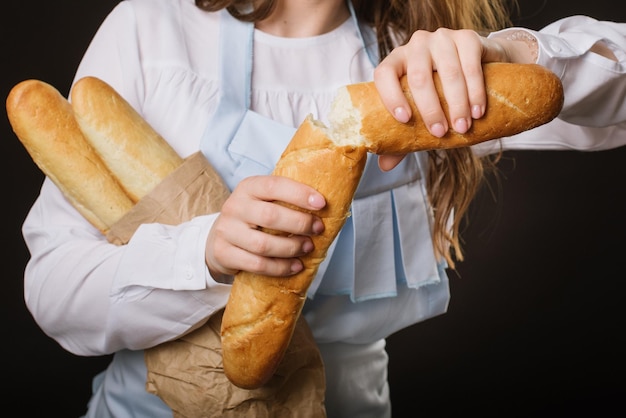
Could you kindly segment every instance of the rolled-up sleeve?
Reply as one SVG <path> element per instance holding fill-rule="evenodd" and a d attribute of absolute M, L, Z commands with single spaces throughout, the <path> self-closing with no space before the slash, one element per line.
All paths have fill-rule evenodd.
<path fill-rule="evenodd" d="M 507 37 L 511 31 L 525 30 L 537 39 L 539 49 L 537 63 L 553 71 L 561 79 L 564 90 L 564 102 L 562 110 L 555 120 L 531 130 L 497 141 L 489 141 L 472 147 L 480 155 L 506 150 L 576 150 L 593 151 L 610 149 L 626 145 L 626 24 L 602 21 L 586 16 L 572 16 L 557 21 L 538 31 L 520 28 L 510 28 L 490 34 L 489 37 Z M 605 57 L 592 51 L 592 46 L 600 44 L 612 52 L 616 59 Z"/>
<path fill-rule="evenodd" d="M 565 102 L 559 118 L 565 121 L 584 126 L 601 127 L 626 122 L 626 23 L 600 21 L 587 16 L 572 16 L 557 21 L 538 31 L 527 30 L 538 40 L 539 50 L 537 63 L 553 71 L 562 81 L 565 93 Z M 615 55 L 616 60 L 609 59 L 591 51 L 592 47 L 600 42 Z M 511 28 L 489 35 L 504 37 L 511 31 L 521 29 Z"/>

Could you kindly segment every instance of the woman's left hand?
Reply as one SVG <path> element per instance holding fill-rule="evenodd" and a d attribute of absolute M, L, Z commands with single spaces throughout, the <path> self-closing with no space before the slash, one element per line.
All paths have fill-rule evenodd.
<path fill-rule="evenodd" d="M 471 126 L 473 120 L 483 116 L 487 101 L 481 63 L 493 61 L 515 62 L 530 61 L 531 54 L 528 45 L 522 42 L 498 38 L 488 39 L 471 30 L 453 30 L 442 28 L 432 32 L 420 30 L 415 32 L 407 43 L 394 49 L 377 67 L 374 74 L 374 81 L 386 108 L 399 122 L 407 122 L 411 117 L 411 109 L 402 91 L 399 80 L 405 74 L 417 108 L 428 129 L 434 136 L 443 137 L 451 128 L 460 133 L 465 133 Z M 445 98 L 447 102 L 449 114 L 445 114 L 436 91 L 433 76 L 435 70 L 440 77 Z M 388 170 L 396 166 L 404 156 L 379 156 L 379 166 L 384 170 Z"/>

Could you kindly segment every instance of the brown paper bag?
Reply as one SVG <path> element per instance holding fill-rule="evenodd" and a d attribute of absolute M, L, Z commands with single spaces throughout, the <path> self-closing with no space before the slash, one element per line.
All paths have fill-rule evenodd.
<path fill-rule="evenodd" d="M 220 329 L 222 310 L 203 327 L 174 341 L 162 344 L 147 351 L 145 356 L 148 373 L 147 390 L 160 396 L 169 407 L 173 409 L 175 418 L 223 417 L 228 418 L 246 417 L 257 418 L 299 418 L 326 417 L 324 403 L 325 377 L 320 355 L 306 322 L 301 317 L 289 347 L 275 374 L 265 386 L 252 390 L 241 389 L 231 383 L 224 374 L 221 354 Z"/>
<path fill-rule="evenodd" d="M 174 412 L 174 418 L 240 417 L 269 418 L 322 418 L 326 416 L 324 405 L 325 379 L 323 364 L 319 350 L 304 319 L 299 319 L 290 345 L 275 375 L 264 387 L 253 390 L 242 389 L 230 383 L 224 373 L 222 364 L 220 331 L 222 311 L 211 317 L 206 324 L 179 339 L 145 350 L 145 359 L 148 372 L 146 390 L 160 397 Z M 198 152 L 187 158 L 183 164 L 140 201 L 118 222 L 109 231 L 106 238 L 111 242 L 120 245 L 126 244 L 139 226 L 144 223 L 157 222 L 174 225 L 189 220 L 195 216 L 218 212 L 229 194 L 227 187 L 202 154 Z"/>
<path fill-rule="evenodd" d="M 230 193 L 220 176 L 210 165 L 201 152 L 197 152 L 186 158 L 181 166 L 180 166 L 160 183 L 147 195 L 142 198 L 136 205 L 111 227 L 107 235 L 108 241 L 118 245 L 127 244 L 139 225 L 156 222 L 173 225 L 190 220 L 195 216 L 218 212 Z"/>

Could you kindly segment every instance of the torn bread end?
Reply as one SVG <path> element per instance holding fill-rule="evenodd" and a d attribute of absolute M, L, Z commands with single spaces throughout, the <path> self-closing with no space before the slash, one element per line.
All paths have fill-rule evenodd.
<path fill-rule="evenodd" d="M 365 139 L 361 134 L 361 115 L 359 110 L 353 105 L 351 96 L 347 88 L 342 86 L 337 92 L 337 94 L 331 105 L 331 111 L 328 117 L 330 125 L 328 129 L 329 136 L 336 145 L 347 145 L 360 146 L 365 145 Z"/>

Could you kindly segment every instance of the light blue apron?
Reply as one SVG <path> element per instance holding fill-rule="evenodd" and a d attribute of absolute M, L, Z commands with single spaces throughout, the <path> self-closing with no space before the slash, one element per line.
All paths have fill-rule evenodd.
<path fill-rule="evenodd" d="M 309 291 L 309 297 L 304 313 L 319 344 L 334 341 L 369 343 L 384 338 L 392 332 L 445 311 L 449 297 L 448 283 L 443 264 L 437 264 L 431 245 L 431 220 L 424 183 L 427 153 L 419 153 L 406 157 L 401 165 L 387 174 L 378 170 L 376 156 L 370 157 L 351 209 L 352 214 L 333 245 Z M 250 110 L 250 91 L 252 60 L 253 25 L 239 22 L 223 10 L 221 40 L 221 96 L 216 113 L 208 125 L 201 144 L 201 151 L 219 172 L 232 190 L 247 175 L 269 174 L 295 131 L 294 127 L 281 125 Z M 94 378 L 94 392 L 87 418 L 133 416 L 150 418 L 171 415 L 171 410 L 156 396 L 145 391 L 146 368 L 142 351 L 123 350 L 116 353 L 108 369 Z M 368 27 L 361 27 L 360 32 L 373 66 L 377 63 L 373 33 Z M 352 18 L 358 23 L 351 6 Z"/>
<path fill-rule="evenodd" d="M 437 264 L 431 244 L 431 218 L 422 179 L 425 178 L 426 153 L 420 153 L 407 157 L 396 169 L 384 173 L 378 168 L 376 156 L 370 155 L 351 210 L 352 215 L 329 250 L 328 254 L 309 290 L 309 297 L 313 298 L 316 293 L 325 295 L 346 294 L 354 301 L 394 296 L 398 284 L 405 284 L 413 288 L 440 281 L 441 267 Z M 250 110 L 254 24 L 238 21 L 224 10 L 221 17 L 221 50 L 220 97 L 216 112 L 208 125 L 201 143 L 201 149 L 208 160 L 222 176 L 231 190 L 243 179 L 249 176 L 269 174 L 296 130 L 294 126 L 285 126 Z M 373 66 L 378 62 L 374 33 L 370 28 L 360 27 L 350 1 L 351 13 Z"/>

